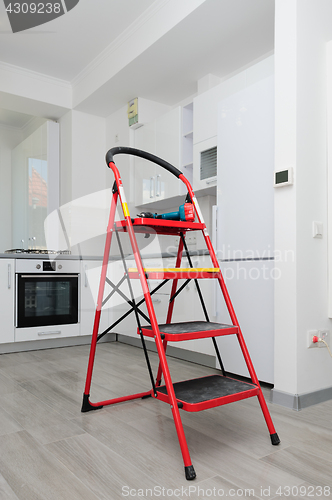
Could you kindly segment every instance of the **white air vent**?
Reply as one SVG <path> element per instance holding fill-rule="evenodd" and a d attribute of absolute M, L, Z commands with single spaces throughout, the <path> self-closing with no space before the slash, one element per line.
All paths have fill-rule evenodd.
<path fill-rule="evenodd" d="M 207 150 L 201 152 L 200 167 L 200 180 L 206 179 L 217 176 L 217 147 L 214 147 Z"/>

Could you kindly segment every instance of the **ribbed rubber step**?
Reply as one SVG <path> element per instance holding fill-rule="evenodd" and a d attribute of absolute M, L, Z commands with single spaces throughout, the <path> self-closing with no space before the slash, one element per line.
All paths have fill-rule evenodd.
<path fill-rule="evenodd" d="M 229 325 L 218 323 L 202 321 L 192 321 L 188 322 L 183 322 L 167 324 L 162 324 L 158 325 L 162 337 L 169 341 L 181 341 L 202 338 L 216 337 L 224 335 L 237 334 L 238 332 L 238 327 L 234 325 Z M 151 326 L 144 326 L 142 329 L 143 335 L 153 337 L 154 334 Z"/>
<path fill-rule="evenodd" d="M 190 412 L 199 411 L 244 399 L 258 395 L 259 391 L 259 386 L 220 375 L 212 375 L 210 376 L 174 383 L 173 385 L 177 401 L 183 404 L 183 409 Z M 158 399 L 169 402 L 166 386 L 157 387 Z"/>

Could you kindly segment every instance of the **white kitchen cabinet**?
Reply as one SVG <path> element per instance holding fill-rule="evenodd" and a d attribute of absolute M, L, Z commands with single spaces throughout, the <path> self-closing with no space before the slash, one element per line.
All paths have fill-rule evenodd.
<path fill-rule="evenodd" d="M 109 318 L 109 326 L 115 322 L 123 315 L 128 312 L 131 308 L 126 299 L 115 292 L 105 306 L 107 306 Z M 112 330 L 113 333 L 136 337 L 137 333 L 137 327 L 134 312 L 132 312 Z M 117 285 L 124 275 L 124 268 L 121 260 L 116 260 L 109 262 L 107 275 L 114 285 Z M 142 293 L 139 280 L 131 280 L 131 283 L 135 300 L 138 301 L 142 298 Z M 131 299 L 130 290 L 126 279 L 120 286 L 119 289 L 125 296 Z M 134 259 L 127 259 L 126 262 L 127 268 L 136 267 Z M 111 292 L 112 288 L 106 284 L 105 288 L 104 299 Z"/>
<path fill-rule="evenodd" d="M 181 157 L 181 170 L 192 185 L 193 181 L 193 104 L 192 102 L 182 108 L 182 134 Z"/>
<path fill-rule="evenodd" d="M 217 106 L 221 98 L 219 98 L 218 86 L 194 98 L 193 117 L 193 128 L 194 132 L 193 137 L 193 143 L 196 144 L 212 137 L 217 136 L 217 127 L 218 113 Z"/>
<path fill-rule="evenodd" d="M 202 190 L 206 190 L 209 188 L 215 188 L 212 190 L 206 191 L 206 194 L 214 194 L 217 183 L 217 136 L 205 140 L 193 146 L 193 188 L 194 192 Z"/>
<path fill-rule="evenodd" d="M 0 259 L 0 279 L 1 301 L 1 326 L 0 343 L 5 343 L 14 342 L 14 284 L 15 268 L 13 259 Z"/>
<path fill-rule="evenodd" d="M 135 148 L 154 154 L 179 168 L 181 164 L 181 108 L 177 107 L 159 117 L 155 120 L 135 130 Z M 135 206 L 147 205 L 179 195 L 183 193 L 182 183 L 172 174 L 158 165 L 143 159 L 135 157 Z"/>
<path fill-rule="evenodd" d="M 155 200 L 155 164 L 138 157 L 135 157 L 135 205 L 138 206 L 149 203 Z M 135 130 L 135 148 L 141 150 L 154 154 L 156 154 L 156 143 L 155 120 Z"/>
<path fill-rule="evenodd" d="M 204 141 L 217 135 L 218 131 L 218 103 L 223 99 L 237 92 L 245 87 L 248 75 L 247 74 L 249 70 L 240 73 L 232 77 L 204 92 L 193 99 L 193 123 L 194 135 L 193 140 L 194 144 Z"/>
<path fill-rule="evenodd" d="M 187 286 L 181 292 L 176 298 L 173 312 L 172 323 L 181 322 L 205 320 L 204 312 L 200 300 L 194 280 L 191 280 Z M 208 314 L 210 321 L 215 321 L 215 302 L 214 298 L 215 284 L 215 280 L 211 279 L 199 279 L 198 282 Z M 212 355 L 216 355 L 210 338 L 179 342 L 171 342 L 170 345 L 192 351 Z M 192 256 L 191 259 L 194 267 L 202 268 L 203 267 L 211 267 L 212 265 L 209 255 L 205 256 Z M 183 256 L 182 267 L 188 267 L 187 259 Z M 184 281 L 179 281 L 177 289 L 182 285 Z"/>
<path fill-rule="evenodd" d="M 81 300 L 80 323 L 80 335 L 92 335 L 99 286 L 102 264 L 102 260 L 83 260 L 81 264 Z M 103 332 L 109 325 L 109 302 L 102 309 L 100 322 L 99 333 Z M 106 297 L 110 291 L 110 288 L 106 283 L 104 297 Z"/>
<path fill-rule="evenodd" d="M 217 147 L 218 103 L 222 97 L 223 93 L 223 86 L 219 85 L 194 98 L 193 106 L 193 185 L 194 193 L 204 189 L 208 195 L 211 190 L 210 188 L 215 188 L 217 181 L 217 175 L 205 175 L 202 165 L 202 156 Z"/>
<path fill-rule="evenodd" d="M 157 318 L 160 323 L 166 322 L 166 318 L 169 295 L 169 286 L 165 285 L 161 290 L 151 296 Z M 114 332 L 120 334 L 132 337 L 137 338 L 137 324 L 135 314 L 133 310 L 129 315 L 114 328 Z M 115 294 L 110 307 L 111 321 L 112 323 L 116 321 L 123 315 L 129 311 L 131 307 L 125 299 Z M 123 266 L 121 261 L 117 261 L 112 264 L 112 279 L 116 284 L 124 274 Z M 142 288 L 139 279 L 132 279 L 131 284 L 136 304 L 143 298 Z M 146 258 L 143 263 L 145 268 L 149 268 L 162 267 L 161 263 L 161 259 L 152 259 Z M 131 297 L 127 280 L 121 285 L 120 289 L 127 297 Z M 137 268 L 134 259 L 127 259 L 126 262 L 128 268 L 132 267 Z M 152 290 L 161 282 L 154 280 L 150 282 L 150 290 Z M 147 310 L 145 304 L 141 304 L 138 308 L 148 316 Z M 140 315 L 140 320 L 142 325 L 147 325 L 146 320 Z"/>

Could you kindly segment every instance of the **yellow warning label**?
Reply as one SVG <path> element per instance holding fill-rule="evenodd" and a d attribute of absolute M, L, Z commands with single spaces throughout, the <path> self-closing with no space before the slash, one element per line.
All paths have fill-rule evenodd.
<path fill-rule="evenodd" d="M 124 214 L 125 217 L 129 216 L 130 218 L 130 214 L 129 212 L 127 203 L 122 203 L 122 206 Z"/>

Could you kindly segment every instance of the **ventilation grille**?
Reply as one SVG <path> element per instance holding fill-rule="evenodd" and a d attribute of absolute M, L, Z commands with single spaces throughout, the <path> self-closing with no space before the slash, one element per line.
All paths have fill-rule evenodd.
<path fill-rule="evenodd" d="M 201 152 L 200 171 L 200 178 L 201 180 L 213 177 L 217 175 L 217 146 L 212 148 Z"/>

